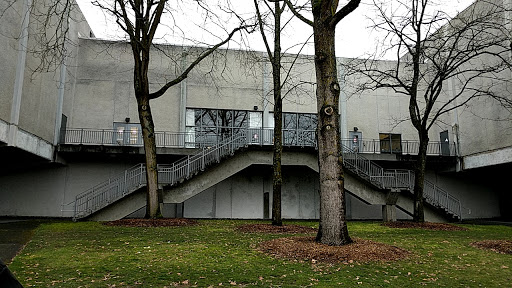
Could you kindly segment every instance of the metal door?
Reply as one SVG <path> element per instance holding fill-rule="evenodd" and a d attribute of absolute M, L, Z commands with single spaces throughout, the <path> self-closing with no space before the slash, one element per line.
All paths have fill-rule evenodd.
<path fill-rule="evenodd" d="M 441 155 L 446 156 L 452 155 L 450 153 L 450 145 L 448 131 L 444 131 L 440 133 L 441 151 Z"/>
<path fill-rule="evenodd" d="M 350 139 L 349 148 L 350 148 L 355 152 L 362 152 L 363 145 L 362 142 L 362 132 L 350 131 L 349 130 L 349 135 Z"/>

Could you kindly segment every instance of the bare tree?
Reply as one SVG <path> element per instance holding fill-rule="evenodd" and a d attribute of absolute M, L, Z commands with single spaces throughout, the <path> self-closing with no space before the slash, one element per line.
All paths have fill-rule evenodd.
<path fill-rule="evenodd" d="M 371 59 L 353 61 L 346 66 L 347 74 L 355 73 L 370 81 L 363 81 L 358 84 L 358 90 L 374 89 L 389 89 L 398 94 L 406 95 L 409 99 L 409 119 L 416 130 L 419 140 L 419 154 L 414 166 L 415 176 L 413 221 L 424 222 L 423 194 L 426 165 L 426 156 L 429 139 L 429 130 L 446 114 L 468 104 L 472 99 L 488 97 L 510 106 L 510 98 L 504 92 L 510 79 L 509 73 L 505 73 L 510 67 L 510 10 L 503 6 L 503 1 L 483 0 L 477 1 L 462 13 L 451 19 L 434 0 L 421 0 L 384 2 L 375 0 L 373 3 L 379 15 L 372 21 L 375 29 L 385 34 L 383 40 L 387 46 L 385 52 L 392 51 L 397 59 L 393 62 L 384 62 Z"/>
<path fill-rule="evenodd" d="M 272 225 L 282 226 L 281 200 L 282 176 L 281 162 L 283 146 L 283 97 L 282 92 L 283 86 L 287 83 L 290 78 L 291 72 L 300 54 L 295 55 L 286 72 L 286 75 L 282 81 L 281 73 L 284 68 L 282 64 L 281 32 L 289 21 L 282 24 L 282 15 L 286 7 L 285 1 L 264 0 L 262 1 L 254 0 L 259 29 L 266 49 L 267 56 L 272 66 L 274 108 L 273 112 L 274 121 L 273 144 L 273 176 L 272 180 L 273 186 L 272 219 Z M 274 21 L 271 28 L 273 35 L 273 49 L 272 51 L 266 32 L 266 18 L 272 18 Z M 266 9 L 267 13 L 263 13 L 259 5 L 264 5 Z M 301 45 L 301 49 L 308 43 L 304 43 Z M 273 7 L 268 3 L 273 1 Z M 300 86 L 301 82 L 296 85 Z"/>
<path fill-rule="evenodd" d="M 320 190 L 320 220 L 318 233 L 316 239 L 319 242 L 330 245 L 344 245 L 352 242 L 347 230 L 344 185 L 344 173 L 343 175 L 339 115 L 339 103 L 340 87 L 337 75 L 337 67 L 335 53 L 335 30 L 339 22 L 359 6 L 360 0 L 351 0 L 340 8 L 337 0 L 312 0 L 303 5 L 298 5 L 286 0 L 288 6 L 299 19 L 313 27 L 315 53 L 316 91 L 318 118 L 317 137 L 319 154 L 318 158 L 319 164 Z M 305 17 L 300 10 L 309 4 L 313 18 L 313 22 Z"/>
<path fill-rule="evenodd" d="M 156 153 L 155 133 L 153 118 L 149 101 L 161 97 L 170 88 L 187 78 L 192 69 L 208 56 L 231 39 L 235 33 L 248 27 L 244 25 L 235 28 L 220 42 L 201 51 L 193 61 L 175 78 L 162 85 L 155 91 L 150 90 L 148 73 L 152 49 L 156 31 L 160 25 L 164 13 L 172 13 L 172 4 L 165 0 L 114 0 L 108 3 L 97 1 L 93 3 L 114 16 L 119 27 L 126 33 L 132 52 L 134 62 L 133 81 L 138 110 L 139 118 L 142 130 L 146 162 L 147 192 L 146 218 L 154 218 L 161 217 L 158 186 L 158 177 Z M 207 8 L 203 3 L 198 3 L 203 8 Z"/>

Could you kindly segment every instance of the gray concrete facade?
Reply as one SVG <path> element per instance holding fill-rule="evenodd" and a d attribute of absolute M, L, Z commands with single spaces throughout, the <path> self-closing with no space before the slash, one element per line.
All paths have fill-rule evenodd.
<path fill-rule="evenodd" d="M 77 7 L 69 26 L 69 55 L 54 67 L 54 71 L 32 73 L 40 60 L 28 49 L 35 44 L 30 36 L 36 22 L 26 11 L 31 0 L 18 1 L 0 19 L 0 60 L 3 64 L 0 74 L 0 154 L 6 161 L 0 171 L 0 216 L 73 217 L 73 201 L 78 194 L 143 161 L 140 147 L 71 144 L 59 147 L 61 128 L 111 130 L 122 124 L 137 125 L 139 121 L 132 80 L 132 59 L 129 44 L 91 38 L 91 29 Z M 512 123 L 509 111 L 485 99 L 479 99 L 442 117 L 432 128 L 429 135 L 431 141 L 439 141 L 441 133 L 447 133 L 450 142 L 458 147 L 458 165 L 439 157 L 429 158 L 427 179 L 460 199 L 463 219 L 504 217 L 503 203 L 512 199 L 511 192 L 503 188 L 507 175 L 502 171 L 512 166 Z M 194 128 L 195 123 L 187 123 L 187 110 L 212 109 L 262 113 L 262 120 L 258 127 L 273 127 L 273 105 L 270 66 L 261 52 L 220 49 L 194 69 L 186 80 L 151 102 L 156 130 L 182 133 Z M 164 215 L 197 218 L 242 218 L 261 219 L 270 217 L 272 201 L 271 154 L 268 150 L 249 150 L 222 161 L 216 169 L 210 169 L 177 187 L 164 187 Z M 377 144 L 382 134 L 397 134 L 404 140 L 418 140 L 416 132 L 408 120 L 408 98 L 391 90 L 355 92 L 354 85 L 363 80 L 345 74 L 342 65 L 354 59 L 338 58 L 339 76 L 342 86 L 339 111 L 342 137 L 347 139 L 357 131 L 360 140 L 375 139 Z M 317 160 L 309 151 L 299 149 L 286 152 L 283 159 L 283 217 L 290 219 L 316 219 L 319 215 Z M 411 204 L 409 197 L 401 196 L 394 204 L 352 175 L 346 175 L 347 205 L 347 218 L 352 219 L 409 219 Z M 284 87 L 284 112 L 315 114 L 317 109 L 314 84 L 315 76 L 313 57 L 302 54 L 290 74 L 290 83 Z M 161 45 L 153 51 L 150 72 L 151 90 L 156 89 L 177 75 L 201 52 L 200 48 L 169 45 Z M 101 220 L 140 216 L 144 208 L 144 194 L 140 191 L 94 215 L 92 219 Z M 415 156 L 387 154 L 379 150 L 369 157 L 389 168 L 408 168 Z M 168 164 L 192 152 L 182 148 L 159 149 L 160 164 Z M 443 92 L 442 99 L 447 100 L 459 87 L 452 82 Z M 433 221 L 444 221 L 432 209 L 426 217 Z M 393 61 L 378 61 L 382 69 L 393 67 Z M 300 84 L 300 90 L 289 89 Z M 505 93 L 511 87 L 501 87 Z"/>

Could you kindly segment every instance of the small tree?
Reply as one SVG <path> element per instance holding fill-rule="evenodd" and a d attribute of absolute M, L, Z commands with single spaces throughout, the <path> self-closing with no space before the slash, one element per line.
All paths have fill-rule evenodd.
<path fill-rule="evenodd" d="M 272 180 L 273 186 L 272 225 L 282 226 L 282 205 L 281 201 L 282 175 L 281 163 L 283 146 L 283 135 L 282 131 L 283 123 L 283 98 L 282 91 L 283 87 L 289 79 L 291 71 L 300 54 L 296 54 L 283 80 L 282 81 L 281 72 L 283 68 L 282 62 L 281 43 L 281 34 L 284 27 L 281 23 L 282 15 L 286 7 L 285 1 L 262 0 L 264 1 L 253 0 L 254 2 L 260 33 L 265 46 L 268 58 L 272 66 L 273 88 L 274 111 L 273 154 L 273 173 Z M 270 13 L 274 21 L 272 26 L 273 38 L 273 50 L 272 50 L 265 31 L 265 19 Z M 262 13 L 260 7 L 262 1 L 269 11 L 266 15 Z M 271 7 L 268 2 L 273 2 L 274 8 Z"/>
<path fill-rule="evenodd" d="M 214 45 L 204 49 L 175 79 L 167 82 L 155 91 L 150 91 L 148 73 L 152 48 L 156 32 L 165 11 L 169 10 L 171 4 L 166 0 L 135 0 L 131 1 L 121 0 L 114 0 L 110 5 L 96 0 L 94 4 L 105 10 L 115 17 L 116 22 L 128 37 L 128 42 L 131 47 L 134 62 L 133 81 L 138 110 L 139 118 L 142 130 L 145 154 L 147 185 L 147 193 L 146 218 L 154 218 L 161 217 L 158 186 L 158 178 L 154 124 L 150 104 L 150 100 L 160 97 L 170 88 L 187 78 L 192 69 L 218 48 L 227 43 L 237 31 L 247 28 L 247 26 L 241 26 L 232 30 L 225 39 Z"/>
<path fill-rule="evenodd" d="M 347 230 L 344 185 L 344 173 L 343 175 L 339 115 L 339 103 L 340 87 L 337 76 L 337 64 L 335 54 L 335 30 L 339 22 L 359 6 L 360 0 L 351 0 L 340 8 L 337 0 L 313 0 L 309 1 L 313 17 L 313 22 L 302 15 L 297 6 L 286 0 L 289 7 L 299 19 L 313 27 L 315 53 L 316 91 L 318 118 L 317 136 L 320 186 L 320 220 L 318 233 L 316 239 L 319 242 L 330 245 L 344 245 L 352 242 Z"/>
<path fill-rule="evenodd" d="M 469 103 L 474 98 L 489 97 L 505 104 L 510 103 L 510 99 L 503 92 L 504 85 L 510 81 L 508 74 L 501 73 L 510 68 L 510 32 L 507 28 L 510 24 L 509 11 L 501 1 L 493 1 L 479 0 L 453 19 L 441 10 L 434 0 L 413 0 L 409 2 L 393 2 L 393 10 L 389 2 L 374 1 L 378 16 L 373 21 L 375 30 L 385 33 L 383 40 L 387 45 L 385 52 L 392 51 L 397 57 L 395 62 L 379 62 L 374 59 L 358 60 L 349 63 L 346 68 L 347 73 L 363 75 L 368 80 L 358 84 L 358 90 L 375 89 L 390 89 L 396 93 L 409 97 L 409 119 L 416 130 L 419 140 L 419 154 L 414 166 L 415 177 L 414 188 L 414 206 L 413 221 L 424 222 L 423 194 L 429 136 L 429 131 L 441 116 Z"/>

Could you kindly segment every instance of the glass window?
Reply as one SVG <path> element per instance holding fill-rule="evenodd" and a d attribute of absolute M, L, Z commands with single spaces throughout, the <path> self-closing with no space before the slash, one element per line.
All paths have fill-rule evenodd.
<path fill-rule="evenodd" d="M 249 128 L 262 128 L 262 113 L 260 112 L 249 112 Z"/>
<path fill-rule="evenodd" d="M 247 127 L 247 111 L 233 111 L 233 126 L 236 127 Z"/>
<path fill-rule="evenodd" d="M 193 109 L 187 109 L 186 112 L 186 126 L 194 126 L 195 124 L 195 110 Z"/>
<path fill-rule="evenodd" d="M 315 114 L 298 114 L 298 129 L 305 130 L 316 130 L 317 126 L 317 115 Z"/>
<path fill-rule="evenodd" d="M 379 135 L 381 153 L 398 154 L 402 152 L 401 141 L 401 134 L 381 133 Z"/>
<path fill-rule="evenodd" d="M 137 144 L 138 140 L 138 131 L 139 131 L 138 127 L 134 126 L 133 126 L 131 127 L 130 128 L 130 141 L 129 139 L 130 144 Z"/>
<path fill-rule="evenodd" d="M 297 114 L 293 113 L 283 113 L 283 128 L 286 129 L 297 129 Z"/>

